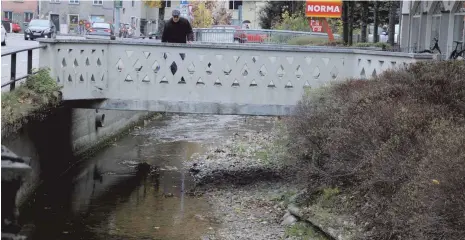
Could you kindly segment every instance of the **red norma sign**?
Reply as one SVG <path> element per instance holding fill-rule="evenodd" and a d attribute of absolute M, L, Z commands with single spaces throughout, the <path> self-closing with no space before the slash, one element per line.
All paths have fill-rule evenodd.
<path fill-rule="evenodd" d="M 342 10 L 342 1 L 340 0 L 322 0 L 318 1 L 308 0 L 306 2 L 306 16 L 309 17 L 335 18 L 341 18 Z"/>

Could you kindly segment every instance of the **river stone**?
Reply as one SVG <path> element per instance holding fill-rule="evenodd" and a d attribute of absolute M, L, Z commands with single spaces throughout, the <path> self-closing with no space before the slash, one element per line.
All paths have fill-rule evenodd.
<path fill-rule="evenodd" d="M 299 220 L 296 217 L 291 214 L 289 214 L 281 223 L 282 226 L 288 226 L 293 224 L 297 222 Z"/>

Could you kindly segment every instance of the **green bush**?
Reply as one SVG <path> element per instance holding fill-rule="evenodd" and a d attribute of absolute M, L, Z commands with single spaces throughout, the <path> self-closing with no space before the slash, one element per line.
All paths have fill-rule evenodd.
<path fill-rule="evenodd" d="M 2 122 L 2 129 L 7 126 L 15 128 L 20 127 L 23 122 L 28 120 L 25 119 L 35 112 L 39 112 L 49 107 L 59 104 L 61 100 L 59 93 L 60 88 L 54 80 L 50 77 L 48 69 L 39 69 L 36 74 L 32 75 L 27 78 L 25 83 L 10 92 L 4 92 L 1 97 L 2 99 L 1 106 L 2 114 L 1 118 Z"/>
<path fill-rule="evenodd" d="M 465 196 L 463 192 L 465 188 L 465 63 L 461 61 L 444 61 L 440 62 L 420 62 L 400 69 L 387 71 L 370 81 L 354 79 L 310 92 L 298 105 L 294 116 L 287 121 L 290 144 L 289 151 L 295 156 L 308 161 L 309 189 L 310 193 L 320 192 L 329 186 L 336 187 L 348 196 L 348 209 L 343 210 L 357 217 L 358 225 L 365 227 L 366 234 L 357 239 L 462 239 L 465 234 Z M 339 204 L 335 204 L 334 209 L 341 209 Z"/>

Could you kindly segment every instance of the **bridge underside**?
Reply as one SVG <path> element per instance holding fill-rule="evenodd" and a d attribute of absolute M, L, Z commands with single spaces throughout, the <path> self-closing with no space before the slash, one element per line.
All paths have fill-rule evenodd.
<path fill-rule="evenodd" d="M 80 100 L 66 101 L 73 104 L 70 106 L 81 108 L 90 108 L 112 110 L 143 111 L 177 113 L 202 114 L 229 115 L 242 115 L 265 116 L 280 116 L 291 115 L 295 106 L 289 105 L 270 105 L 248 104 L 224 103 L 194 102 L 177 102 L 157 100 L 128 100 L 106 99 L 99 100 Z"/>

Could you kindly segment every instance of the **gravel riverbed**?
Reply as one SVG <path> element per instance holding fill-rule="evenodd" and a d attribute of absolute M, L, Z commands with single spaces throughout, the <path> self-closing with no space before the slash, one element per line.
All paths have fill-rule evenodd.
<path fill-rule="evenodd" d="M 283 144 L 287 141 L 283 138 L 282 129 L 278 121 L 273 130 L 267 132 L 263 131 L 242 133 L 237 133 L 229 139 L 207 150 L 205 154 L 193 156 L 190 160 L 184 163 L 194 177 L 197 186 L 194 192 L 203 194 L 209 202 L 212 208 L 212 215 L 220 224 L 219 230 L 204 239 L 252 239 L 256 240 L 285 239 L 300 239 L 286 236 L 286 226 L 281 225 L 287 207 L 283 199 L 297 192 L 305 187 L 303 181 L 299 181 L 298 166 L 287 159 Z"/>

